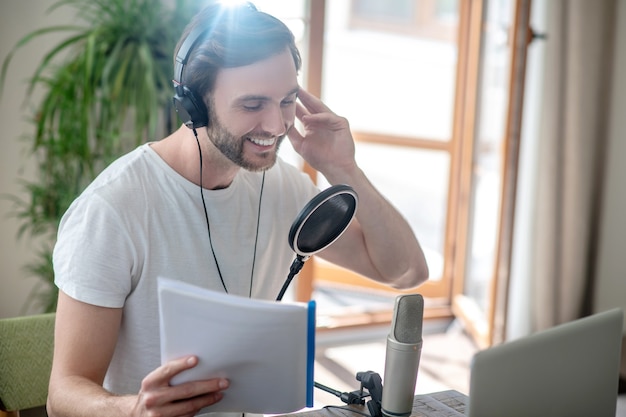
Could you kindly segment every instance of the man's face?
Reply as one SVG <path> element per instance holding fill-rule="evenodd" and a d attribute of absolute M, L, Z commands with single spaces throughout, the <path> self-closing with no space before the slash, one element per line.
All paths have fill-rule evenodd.
<path fill-rule="evenodd" d="M 221 69 L 217 75 L 215 87 L 209 112 L 209 124 L 207 132 L 211 141 L 222 153 L 238 166 L 253 171 L 266 170 L 276 162 L 278 147 L 294 123 L 297 93 L 298 91 L 297 74 L 291 54 L 286 48 L 284 52 L 247 66 Z"/>

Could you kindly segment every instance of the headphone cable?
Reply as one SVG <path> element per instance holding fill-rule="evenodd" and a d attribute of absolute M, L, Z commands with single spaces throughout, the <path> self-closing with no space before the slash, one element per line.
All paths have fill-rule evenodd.
<path fill-rule="evenodd" d="M 203 159 L 201 147 L 196 129 L 192 128 L 195 137 L 199 152 L 199 156 L 200 170 L 199 168 L 200 178 L 199 182 L 201 198 L 203 206 L 210 246 L 220 280 L 224 289 L 225 293 L 229 293 L 224 280 L 212 242 L 209 218 L 204 196 L 203 179 Z M 254 247 L 253 252 L 252 264 L 250 280 L 249 294 L 249 298 L 251 298 L 252 294 L 254 271 L 255 267 L 258 242 L 260 223 L 260 218 L 262 199 L 263 195 L 266 171 L 264 170 L 263 172 L 258 204 L 257 221 Z"/>

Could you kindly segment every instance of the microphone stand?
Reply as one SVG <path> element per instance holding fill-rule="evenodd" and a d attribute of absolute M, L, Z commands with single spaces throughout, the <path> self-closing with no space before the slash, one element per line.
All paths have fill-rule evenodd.
<path fill-rule="evenodd" d="M 371 400 L 367 401 L 367 406 L 371 417 L 382 417 L 381 405 L 382 397 L 382 380 L 379 374 L 372 371 L 357 372 L 356 379 L 361 382 L 360 389 L 352 392 L 341 392 L 314 381 L 314 387 L 320 389 L 336 396 L 349 405 L 354 404 L 365 405 L 365 398 L 369 396 Z M 294 277 L 299 273 L 309 256 L 297 255 L 290 267 L 290 272 L 275 301 L 281 301 L 286 291 Z M 366 388 L 368 392 L 363 392 Z"/>
<path fill-rule="evenodd" d="M 276 301 L 281 301 L 286 291 L 294 277 L 299 273 L 303 266 L 306 261 L 310 257 L 306 256 L 298 255 L 297 256 L 292 263 L 290 267 L 290 272 L 277 297 Z"/>
<path fill-rule="evenodd" d="M 361 405 L 365 404 L 364 398 L 368 394 L 364 394 L 362 389 L 357 391 L 349 392 L 341 392 L 321 384 L 317 382 L 314 382 L 314 386 L 324 391 L 334 395 L 339 398 L 345 403 L 349 405 L 352 404 L 357 404 Z"/>
<path fill-rule="evenodd" d="M 360 389 L 352 392 L 341 392 L 316 382 L 314 384 L 315 387 L 334 395 L 341 399 L 345 403 L 349 405 L 353 404 L 364 405 L 366 397 L 371 397 L 371 400 L 367 401 L 367 406 L 371 417 L 382 417 L 381 405 L 382 397 L 382 380 L 379 374 L 371 371 L 356 373 L 356 379 L 361 382 Z M 363 391 L 367 388 L 367 392 Z"/>

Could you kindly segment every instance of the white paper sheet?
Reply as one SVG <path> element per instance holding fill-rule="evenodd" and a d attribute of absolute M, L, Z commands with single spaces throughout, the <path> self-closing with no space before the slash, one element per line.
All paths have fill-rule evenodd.
<path fill-rule="evenodd" d="M 315 304 L 278 302 L 250 299 L 208 290 L 188 284 L 164 278 L 158 278 L 162 363 L 190 354 L 199 356 L 199 364 L 194 368 L 183 372 L 172 379 L 172 384 L 178 384 L 188 381 L 221 377 L 229 379 L 230 385 L 221 401 L 202 411 L 243 412 L 270 414 L 288 413 L 312 406 L 315 317 Z"/>

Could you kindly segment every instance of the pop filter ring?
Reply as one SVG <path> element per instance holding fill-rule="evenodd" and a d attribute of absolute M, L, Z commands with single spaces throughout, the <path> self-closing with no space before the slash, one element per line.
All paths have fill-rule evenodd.
<path fill-rule="evenodd" d="M 297 254 L 304 257 L 309 257 L 334 243 L 343 233 L 347 228 L 356 213 L 358 200 L 356 192 L 349 185 L 339 184 L 330 187 L 322 191 L 309 201 L 305 207 L 303 208 L 294 221 L 290 229 L 288 239 L 290 245 L 292 249 Z M 344 215 L 342 220 L 342 224 L 335 224 L 331 235 L 323 246 L 308 250 L 304 250 L 298 246 L 298 240 L 303 229 L 310 217 L 323 205 L 337 196 L 351 196 L 353 200 L 352 204 L 347 204 L 350 206 Z"/>
<path fill-rule="evenodd" d="M 280 301 L 293 278 L 295 277 L 309 257 L 334 243 L 343 233 L 347 228 L 354 217 L 357 208 L 358 198 L 356 193 L 351 186 L 343 184 L 339 184 L 330 187 L 322 191 L 309 201 L 297 216 L 290 229 L 288 238 L 289 244 L 297 255 L 291 266 L 289 275 L 279 293 L 276 300 Z M 335 224 L 329 238 L 325 238 L 325 243 L 316 246 L 310 250 L 304 251 L 298 248 L 298 239 L 302 230 L 312 215 L 322 206 L 333 198 L 337 197 L 348 196 L 352 197 L 351 201 L 347 203 L 348 209 L 342 213 L 341 224 Z"/>

